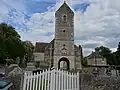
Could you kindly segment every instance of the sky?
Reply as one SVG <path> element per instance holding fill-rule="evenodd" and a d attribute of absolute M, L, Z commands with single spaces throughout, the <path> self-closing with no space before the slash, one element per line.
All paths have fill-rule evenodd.
<path fill-rule="evenodd" d="M 67 4 L 71 7 L 75 14 L 74 21 L 75 44 L 80 45 L 83 47 L 83 51 L 84 55 L 85 56 L 89 54 L 93 51 L 95 47 L 103 45 L 109 48 L 113 51 L 116 51 L 117 46 L 119 41 L 120 41 L 120 0 L 66 0 Z M 24 40 L 28 40 L 32 42 L 32 43 L 39 42 L 49 42 L 54 38 L 55 26 L 55 11 L 62 5 L 63 1 L 64 0 L 0 0 L 0 23 L 4 22 L 15 27 L 17 32 L 21 35 L 21 39 Z"/>

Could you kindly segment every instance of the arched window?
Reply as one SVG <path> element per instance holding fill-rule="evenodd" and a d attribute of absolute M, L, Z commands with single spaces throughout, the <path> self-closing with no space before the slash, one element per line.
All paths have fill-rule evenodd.
<path fill-rule="evenodd" d="M 65 15 L 63 15 L 63 22 L 67 22 L 67 16 Z"/>

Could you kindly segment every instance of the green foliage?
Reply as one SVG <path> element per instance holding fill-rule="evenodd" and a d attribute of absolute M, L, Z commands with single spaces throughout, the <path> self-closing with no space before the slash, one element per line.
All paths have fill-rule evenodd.
<path fill-rule="evenodd" d="M 113 54 L 114 58 L 113 56 L 114 64 L 116 65 L 120 65 L 120 52 L 118 51 L 114 52 Z"/>
<path fill-rule="evenodd" d="M 96 51 L 100 53 L 100 55 L 105 56 L 103 57 L 107 57 L 111 52 L 111 50 L 109 48 L 102 46 L 98 47 L 96 47 L 95 50 Z"/>
<path fill-rule="evenodd" d="M 33 52 L 34 48 L 33 44 L 29 41 L 24 41 L 23 43 L 25 50 L 26 55 L 27 59 L 26 57 L 27 61 L 31 61 L 33 58 L 32 59 L 33 55 Z"/>
<path fill-rule="evenodd" d="M 97 52 L 101 55 L 107 59 L 107 63 L 110 64 L 112 64 L 113 63 L 112 58 L 112 54 L 110 49 L 106 47 L 102 46 L 98 47 L 96 47 L 95 50 Z"/>
<path fill-rule="evenodd" d="M 26 46 L 20 38 L 20 35 L 14 30 L 16 29 L 11 26 L 6 25 L 8 24 L 2 23 L 0 25 L 0 64 L 2 64 L 6 63 L 5 60 L 7 58 L 13 59 L 14 60 L 18 57 L 23 58 L 21 57 L 25 57 L 24 56 L 27 52 L 26 53 L 26 48 L 32 49 L 30 48 L 32 47 L 26 47 Z"/>
<path fill-rule="evenodd" d="M 102 46 L 98 47 L 96 47 L 95 50 L 96 51 L 100 53 L 100 55 L 101 55 L 107 59 L 107 63 L 111 65 L 120 65 L 120 51 L 117 51 L 112 53 L 110 49 L 106 47 Z"/>

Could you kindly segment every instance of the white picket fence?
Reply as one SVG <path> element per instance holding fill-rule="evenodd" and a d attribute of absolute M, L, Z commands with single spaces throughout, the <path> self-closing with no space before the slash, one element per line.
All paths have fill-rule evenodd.
<path fill-rule="evenodd" d="M 24 78 L 23 86 L 23 90 L 80 90 L 79 87 L 79 72 L 77 73 L 70 73 L 66 71 L 60 70 L 51 70 L 53 71 L 49 70 L 47 70 L 42 72 L 41 72 L 33 75 L 33 74 L 29 72 L 29 73 L 27 72 L 25 73 Z"/>

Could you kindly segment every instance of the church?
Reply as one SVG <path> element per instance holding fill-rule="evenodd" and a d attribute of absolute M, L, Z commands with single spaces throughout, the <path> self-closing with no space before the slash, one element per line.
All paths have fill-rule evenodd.
<path fill-rule="evenodd" d="M 55 67 L 53 68 L 63 69 L 72 70 L 81 69 L 82 67 L 81 61 L 83 56 L 82 53 L 82 49 L 81 45 L 78 45 L 78 46 L 74 44 L 74 13 L 67 3 L 65 1 L 55 13 L 55 36 L 54 38 L 50 43 L 36 42 L 35 46 L 34 55 L 34 59 L 37 64 L 40 64 L 44 66 L 48 66 L 50 68 Z"/>

